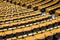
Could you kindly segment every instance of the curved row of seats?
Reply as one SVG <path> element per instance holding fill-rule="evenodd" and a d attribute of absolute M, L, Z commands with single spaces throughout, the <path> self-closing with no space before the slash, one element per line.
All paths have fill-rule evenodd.
<path fill-rule="evenodd" d="M 43 30 L 44 31 L 39 31 L 38 35 L 37 33 L 33 33 L 36 35 L 29 34 L 33 36 L 28 36 L 24 35 L 27 36 L 25 38 L 21 38 L 21 36 L 18 36 L 18 38 L 16 37 L 6 39 L 8 40 L 12 40 L 10 39 L 15 40 L 24 40 L 22 39 L 27 40 L 29 39 L 30 40 L 40 39 L 41 40 L 45 38 L 46 37 L 51 36 L 57 33 L 60 33 L 60 26 L 55 27 L 57 28 L 51 28 L 48 30 L 47 28 L 47 31 Z M 56 30 L 57 30 L 57 31 L 56 32 Z M 41 33 L 42 32 L 44 33 Z"/>
<path fill-rule="evenodd" d="M 60 19 L 59 19 L 60 17 L 57 18 L 50 21 L 46 21 L 46 23 L 43 22 L 42 24 L 41 23 L 39 24 L 40 27 L 38 27 L 38 25 L 35 25 L 36 27 L 38 27 L 38 28 L 35 29 L 34 26 L 31 26 L 32 29 L 29 29 L 30 27 L 21 28 L 21 29 L 18 28 L 18 29 L 14 29 L 14 30 L 7 30 L 7 31 L 5 30 L 4 32 L 3 31 L 1 31 L 1 36 L 3 36 L 8 38 L 11 37 L 11 35 L 18 35 L 19 36 L 19 35 L 24 35 L 25 34 L 26 35 L 27 34 L 28 35 L 29 33 L 38 32 L 38 31 L 46 30 L 46 29 L 53 28 L 56 26 L 60 25 L 59 23 L 60 23 Z M 28 31 L 28 30 L 31 30 L 31 31 Z M 46 24 L 47 26 L 45 26 Z M 42 27 L 41 29 L 40 27 Z M 32 29 L 34 30 L 32 31 Z M 40 30 L 38 30 L 39 28 Z M 48 23 L 50 23 L 48 24 Z M 26 29 L 26 28 L 28 28 Z M 20 30 L 22 30 L 20 31 Z M 24 31 L 26 31 L 24 32 Z M 2 33 L 4 33 L 2 34 Z M 10 34 L 10 33 L 12 33 Z M 20 34 L 18 35 L 18 34 Z M 8 36 L 10 36 L 8 37 Z M 51 24 L 52 23 L 52 24 Z M 43 24 L 43 25 L 42 25 Z M 50 24 L 50 25 L 49 24 Z M 37 30 L 36 30 L 37 29 Z M 19 32 L 20 32 L 20 33 Z M 5 36 L 6 35 L 6 36 Z M 15 37 L 15 36 L 14 37 Z"/>
<path fill-rule="evenodd" d="M 56 36 L 54 35 L 58 36 L 56 34 L 60 33 L 60 8 L 59 4 L 60 6 L 60 1 L 58 0 L 28 0 L 30 1 L 26 0 L 1 0 L 0 3 L 0 39 L 3 40 L 55 40 L 51 38 L 53 37 L 51 36 Z M 56 38 L 58 38 L 57 36 Z"/>

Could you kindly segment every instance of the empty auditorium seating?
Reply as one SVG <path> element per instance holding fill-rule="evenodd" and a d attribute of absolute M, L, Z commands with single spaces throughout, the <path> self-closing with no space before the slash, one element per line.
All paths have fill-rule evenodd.
<path fill-rule="evenodd" d="M 60 0 L 0 0 L 0 40 L 59 40 L 60 38 Z"/>

